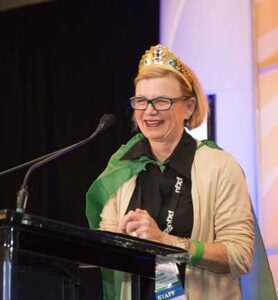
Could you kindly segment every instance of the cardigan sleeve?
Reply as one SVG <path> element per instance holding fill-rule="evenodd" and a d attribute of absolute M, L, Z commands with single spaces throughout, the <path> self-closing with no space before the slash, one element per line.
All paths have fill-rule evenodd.
<path fill-rule="evenodd" d="M 137 176 L 134 176 L 127 181 L 126 181 L 108 201 L 105 206 L 104 206 L 100 216 L 101 216 L 100 227 L 99 229 L 109 231 L 116 232 L 119 223 L 122 218 L 126 212 L 127 208 L 133 192 L 135 188 L 135 184 Z"/>
<path fill-rule="evenodd" d="M 245 178 L 242 170 L 234 158 L 224 152 L 223 161 L 218 171 L 217 177 L 216 194 L 214 212 L 214 218 L 215 242 L 221 242 L 225 244 L 227 248 L 231 274 L 234 276 L 239 276 L 250 271 L 252 264 L 254 241 L 254 221 L 251 206 L 251 202 Z"/>
<path fill-rule="evenodd" d="M 192 171 L 192 190 L 194 213 L 194 221 L 192 233 L 192 238 L 200 240 L 204 242 L 220 242 L 225 244 L 227 248 L 230 270 L 232 276 L 237 277 L 248 272 L 251 268 L 252 262 L 254 242 L 254 221 L 251 208 L 251 202 L 245 178 L 242 170 L 235 158 L 225 151 L 209 147 L 205 145 L 196 151 Z"/>

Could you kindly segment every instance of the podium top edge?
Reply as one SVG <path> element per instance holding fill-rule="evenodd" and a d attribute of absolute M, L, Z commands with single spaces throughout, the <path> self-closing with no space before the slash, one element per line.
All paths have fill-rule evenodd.
<path fill-rule="evenodd" d="M 24 213 L 24 214 L 8 209 L 4 209 L 0 211 L 0 228 L 4 226 L 11 226 L 16 228 L 20 231 L 26 231 L 30 230 L 34 231 L 51 233 L 63 236 L 68 236 L 69 238 L 91 242 L 104 242 L 114 247 L 129 249 L 148 254 L 149 256 L 158 257 L 165 256 L 173 257 L 173 255 L 187 255 L 187 252 L 183 249 L 167 245 L 122 234 L 113 232 L 98 230 L 93 230 L 89 228 L 79 226 L 42 217 Z"/>

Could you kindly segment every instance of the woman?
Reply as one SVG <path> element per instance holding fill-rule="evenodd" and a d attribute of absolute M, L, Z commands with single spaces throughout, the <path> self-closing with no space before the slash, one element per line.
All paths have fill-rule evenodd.
<path fill-rule="evenodd" d="M 158 242 L 183 248 L 192 253 L 192 259 L 186 267 L 185 288 L 188 300 L 207 299 L 241 299 L 239 277 L 250 270 L 252 261 L 254 238 L 251 204 L 243 172 L 233 157 L 212 143 L 196 141 L 183 128 L 193 129 L 201 124 L 208 112 L 208 104 L 197 77 L 194 72 L 163 45 L 156 45 L 145 52 L 139 64 L 139 70 L 135 82 L 135 96 L 130 99 L 134 112 L 133 121 L 141 133 L 136 135 L 113 155 L 106 170 L 92 185 L 87 194 L 87 216 L 91 227 L 123 233 Z M 125 293 L 124 299 L 128 299 Z"/>

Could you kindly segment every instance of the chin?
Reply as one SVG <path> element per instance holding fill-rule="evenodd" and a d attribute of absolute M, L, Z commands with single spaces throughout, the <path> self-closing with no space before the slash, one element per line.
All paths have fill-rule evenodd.
<path fill-rule="evenodd" d="M 143 126 L 142 128 L 139 127 L 144 136 L 148 139 L 158 140 L 160 139 L 164 139 L 166 136 L 167 135 L 167 131 L 165 131 L 165 129 L 157 127 L 147 127 Z"/>
<path fill-rule="evenodd" d="M 159 133 L 151 132 L 143 132 L 144 136 L 148 139 L 153 140 L 157 140 L 164 139 L 165 137 L 165 135 L 160 133 L 159 135 Z"/>

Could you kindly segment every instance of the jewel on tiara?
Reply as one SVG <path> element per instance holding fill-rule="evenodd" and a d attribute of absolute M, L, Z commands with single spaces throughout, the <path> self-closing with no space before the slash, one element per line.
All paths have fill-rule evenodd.
<path fill-rule="evenodd" d="M 139 64 L 139 69 L 140 69 L 145 66 L 149 66 L 154 64 L 162 66 L 177 73 L 178 74 L 183 78 L 190 89 L 191 91 L 193 84 L 193 80 L 185 64 L 178 58 L 166 47 L 160 44 L 153 46 L 148 50 L 145 51 L 145 53 L 142 57 Z"/>

